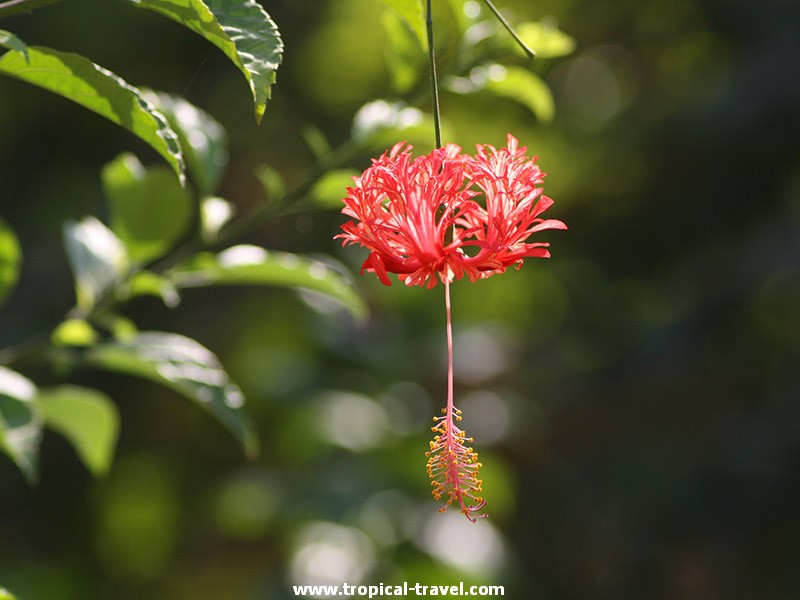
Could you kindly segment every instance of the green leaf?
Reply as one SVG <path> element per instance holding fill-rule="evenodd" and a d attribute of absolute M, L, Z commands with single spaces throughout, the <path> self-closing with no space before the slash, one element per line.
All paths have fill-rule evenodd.
<path fill-rule="evenodd" d="M 429 139 L 431 130 L 425 120 L 424 114 L 417 108 L 408 106 L 402 101 L 394 102 L 378 99 L 369 102 L 360 108 L 354 117 L 351 132 L 353 139 L 364 146 L 391 146 L 399 140 L 406 140 L 410 142 L 416 139 Z"/>
<path fill-rule="evenodd" d="M 0 600 L 17 600 L 17 597 L 12 594 L 5 588 L 1 586 L 0 587 Z"/>
<path fill-rule="evenodd" d="M 235 210 L 232 204 L 222 198 L 212 196 L 201 199 L 200 208 L 200 215 L 201 235 L 204 241 L 211 242 L 216 240 L 222 228 L 228 223 L 235 213 Z"/>
<path fill-rule="evenodd" d="M 172 128 L 176 131 L 182 147 L 188 171 L 196 186 L 199 195 L 204 196 L 215 192 L 221 180 L 228 162 L 227 136 L 223 127 L 207 113 L 194 106 L 180 96 L 145 91 L 145 97 L 153 103 L 167 118 Z"/>
<path fill-rule="evenodd" d="M 13 231 L 1 217 L 0 219 L 0 305 L 4 301 L 16 284 L 19 276 L 20 266 L 22 257 L 19 242 Z"/>
<path fill-rule="evenodd" d="M 27 57 L 27 47 L 16 35 L 4 30 L 0 30 L 0 46 L 20 52 Z"/>
<path fill-rule="evenodd" d="M 130 131 L 154 148 L 174 170 L 182 182 L 184 178 L 184 165 L 179 142 L 175 133 L 169 126 L 166 119 L 142 96 L 141 92 L 113 73 L 76 54 L 60 52 L 46 47 L 27 46 L 10 50 L 0 57 L 0 72 L 56 93 L 100 115 Z"/>
<path fill-rule="evenodd" d="M 261 184 L 268 199 L 272 202 L 278 200 L 286 194 L 286 182 L 278 171 L 268 165 L 259 165 L 256 168 L 256 177 Z"/>
<path fill-rule="evenodd" d="M 254 98 L 256 120 L 260 123 L 276 77 L 276 72 L 282 60 L 283 44 L 277 27 L 265 10 L 254 0 L 128 0 L 136 6 L 154 11 L 177 22 L 198 34 L 222 50 L 227 57 L 238 67 L 247 80 Z"/>
<path fill-rule="evenodd" d="M 167 276 L 179 287 L 197 287 L 213 285 L 257 285 L 278 286 L 313 290 L 336 300 L 346 307 L 356 318 L 363 319 L 368 312 L 363 300 L 346 277 L 326 263 L 290 253 L 273 251 L 251 245 L 239 245 L 226 249 L 218 254 L 204 253 L 196 256 L 189 262 L 174 268 Z"/>
<path fill-rule="evenodd" d="M 554 118 L 555 110 L 555 103 L 550 89 L 540 77 L 522 67 L 500 67 L 498 76 L 489 76 L 485 89 L 496 95 L 514 100 L 530 109 L 541 122 L 550 122 Z"/>
<path fill-rule="evenodd" d="M 549 87 L 541 78 L 524 68 L 518 67 L 506 67 L 496 63 L 473 68 L 470 73 L 469 77 L 450 77 L 445 80 L 445 85 L 450 91 L 463 94 L 475 93 L 482 91 L 513 100 L 530 109 L 541 121 L 546 122 L 552 121 L 555 111 L 555 103 Z"/>
<path fill-rule="evenodd" d="M 268 206 L 271 214 L 278 214 L 288 208 L 289 200 L 289 196 L 287 196 L 286 182 L 283 176 L 278 170 L 267 164 L 259 164 L 255 169 L 255 174 L 260 183 L 265 194 L 265 205 Z M 293 207 L 302 209 L 304 203 L 300 202 Z M 322 163 L 326 160 L 318 156 L 318 160 Z M 316 132 L 315 128 L 308 131 Z"/>
<path fill-rule="evenodd" d="M 177 334 L 158 332 L 141 332 L 130 338 L 93 347 L 85 353 L 84 358 L 87 364 L 114 372 L 141 377 L 161 384 L 178 392 L 195 401 L 229 429 L 243 448 L 248 457 L 255 457 L 258 453 L 257 434 L 244 408 L 245 400 L 240 388 L 231 381 L 214 354 L 194 340 Z"/>
<path fill-rule="evenodd" d="M 262 186 L 267 197 L 270 202 L 275 202 L 281 199 L 286 194 L 286 184 L 284 179 L 280 172 L 266 164 L 261 164 L 255 169 L 255 174 Z"/>
<path fill-rule="evenodd" d="M 161 299 L 167 307 L 174 308 L 180 303 L 180 295 L 172 282 L 168 279 L 158 274 L 151 271 L 138 271 L 126 284 L 121 292 L 122 299 L 127 299 L 139 296 L 155 296 Z"/>
<path fill-rule="evenodd" d="M 36 387 L 29 379 L 0 365 L 0 449 L 8 455 L 17 465 L 30 484 L 38 480 L 38 461 L 43 419 L 36 400 Z"/>
<path fill-rule="evenodd" d="M 328 172 L 315 184 L 310 193 L 311 198 L 315 206 L 328 209 L 340 209 L 344 207 L 343 199 L 346 194 L 346 188 L 354 185 L 353 178 L 361 173 L 354 169 L 336 169 Z"/>
<path fill-rule="evenodd" d="M 123 243 L 131 260 L 141 263 L 163 257 L 185 233 L 191 221 L 192 213 L 191 201 L 187 192 L 169 170 L 161 167 L 145 168 L 134 155 L 125 153 L 119 156 L 104 167 L 101 175 L 104 190 L 107 197 L 112 230 Z"/>
<path fill-rule="evenodd" d="M 128 259 L 122 242 L 104 225 L 94 217 L 87 217 L 78 223 L 68 222 L 64 225 L 65 244 L 69 261 L 74 275 L 78 307 L 85 310 L 90 308 L 119 281 L 128 268 Z"/>
<path fill-rule="evenodd" d="M 0 3 L 0 19 L 3 19 L 20 14 L 30 14 L 32 11 L 59 1 L 60 0 L 8 0 Z"/>
<path fill-rule="evenodd" d="M 527 45 L 534 49 L 538 58 L 551 58 L 565 56 L 571 54 L 575 48 L 575 40 L 570 36 L 557 28 L 554 24 L 547 21 L 540 22 L 528 22 L 520 23 L 516 28 L 517 33 Z"/>
<path fill-rule="evenodd" d="M 105 475 L 110 468 L 119 433 L 119 416 L 115 405 L 107 395 L 95 389 L 68 385 L 45 389 L 40 389 L 37 397 L 43 413 L 45 424 L 62 435 L 72 444 L 81 460 L 95 476 Z"/>
<path fill-rule="evenodd" d="M 99 340 L 99 335 L 91 325 L 85 320 L 76 318 L 71 318 L 64 321 L 58 325 L 51 335 L 51 340 L 54 345 L 59 346 L 73 346 L 78 347 L 91 345 Z"/>
<path fill-rule="evenodd" d="M 329 159 L 333 149 L 329 141 L 321 129 L 310 123 L 307 123 L 301 128 L 300 135 L 315 158 L 320 162 L 324 162 Z"/>
<path fill-rule="evenodd" d="M 425 61 L 425 53 L 421 52 L 417 38 L 404 22 L 394 11 L 386 10 L 381 18 L 386 35 L 388 47 L 386 53 L 386 60 L 393 91 L 399 95 L 404 95 L 410 92 L 420 79 Z"/>
<path fill-rule="evenodd" d="M 384 3 L 395 11 L 405 22 L 414 34 L 420 45 L 423 49 L 427 47 L 427 37 L 425 19 L 425 14 L 421 0 L 383 0 Z"/>
<path fill-rule="evenodd" d="M 129 318 L 110 311 L 106 311 L 98 314 L 94 316 L 93 320 L 99 328 L 109 332 L 113 338 L 117 340 L 126 339 L 131 339 L 138 333 L 138 329 L 133 321 Z"/>

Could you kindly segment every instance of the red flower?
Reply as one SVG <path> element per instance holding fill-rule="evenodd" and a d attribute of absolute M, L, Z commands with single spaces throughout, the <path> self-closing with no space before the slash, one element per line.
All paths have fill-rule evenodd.
<path fill-rule="evenodd" d="M 554 203 L 551 199 L 543 195 L 541 185 L 544 175 L 536 164 L 525 156 L 526 147 L 519 147 L 516 138 L 509 134 L 507 148 L 496 149 L 491 146 L 478 146 L 475 157 L 463 154 L 458 146 L 451 144 L 412 160 L 410 147 L 401 142 L 379 158 L 348 188 L 343 213 L 356 219 L 343 224 L 342 244 L 360 244 L 371 251 L 361 270 L 374 272 L 384 284 L 391 285 L 387 273 L 395 273 L 407 285 L 424 285 L 432 289 L 438 281 L 460 279 L 465 275 L 472 281 L 503 272 L 512 264 L 519 268 L 526 257 L 549 257 L 548 242 L 526 242 L 533 233 L 548 229 L 567 229 L 566 224 L 557 220 L 543 220 L 538 216 Z"/>
<path fill-rule="evenodd" d="M 459 147 L 451 144 L 412 160 L 410 147 L 401 142 L 379 158 L 348 188 L 343 213 L 355 219 L 342 225 L 343 245 L 359 244 L 371 250 L 361 270 L 374 272 L 385 285 L 392 285 L 387 273 L 394 273 L 407 285 L 422 285 L 432 288 L 441 280 L 445 289 L 448 361 L 447 403 L 432 429 L 435 434 L 428 453 L 428 474 L 432 481 L 434 498 L 445 502 L 442 511 L 455 504 L 473 522 L 487 514 L 481 512 L 486 504 L 481 495 L 482 483 L 477 474 L 481 466 L 476 452 L 469 445 L 472 441 L 456 423 L 461 420 L 461 413 L 454 405 L 453 380 L 453 343 L 449 283 L 466 276 L 473 281 L 503 272 L 512 264 L 519 268 L 526 257 L 549 257 L 548 242 L 527 242 L 532 234 L 549 229 L 566 229 L 564 222 L 538 218 L 554 202 L 543 194 L 541 185 L 545 176 L 533 160 L 529 160 L 515 138 L 509 134 L 506 147 L 478 146 L 476 156 L 463 155 Z"/>

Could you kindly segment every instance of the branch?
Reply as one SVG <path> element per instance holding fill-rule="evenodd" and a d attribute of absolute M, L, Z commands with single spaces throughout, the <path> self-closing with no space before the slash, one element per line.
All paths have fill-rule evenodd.
<path fill-rule="evenodd" d="M 531 60 L 535 59 L 536 54 L 520 37 L 511 25 L 503 16 L 493 3 L 492 0 L 484 0 L 485 3 L 496 17 L 506 29 L 520 47 Z"/>
<path fill-rule="evenodd" d="M 441 122 L 439 102 L 438 81 L 434 48 L 432 8 L 431 0 L 427 0 L 427 11 L 426 22 L 428 51 L 429 71 L 434 128 L 435 140 L 437 150 L 442 147 L 441 126 Z"/>
<path fill-rule="evenodd" d="M 0 19 L 22 13 L 29 12 L 46 5 L 61 1 L 62 0 L 7 0 L 7 1 L 0 3 Z"/>

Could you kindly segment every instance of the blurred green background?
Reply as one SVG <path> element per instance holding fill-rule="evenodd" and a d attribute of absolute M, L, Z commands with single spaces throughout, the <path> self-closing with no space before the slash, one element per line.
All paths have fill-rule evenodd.
<path fill-rule="evenodd" d="M 553 89 L 558 113 L 547 125 L 512 100 L 444 92 L 441 101 L 447 139 L 471 150 L 475 143 L 503 144 L 506 132 L 514 132 L 548 174 L 545 192 L 557 201 L 547 216 L 566 220 L 571 230 L 549 234 L 554 258 L 528 261 L 520 271 L 453 288 L 457 400 L 482 461 L 489 518 L 472 526 L 456 512 L 437 515 L 424 468 L 430 421 L 446 395 L 443 290 L 385 288 L 372 275 L 357 280 L 373 311 L 363 328 L 319 300 L 278 290 L 230 289 L 190 292 L 174 311 L 151 299 L 138 300 L 127 309 L 143 329 L 168 329 L 191 336 L 215 351 L 247 395 L 262 438 L 262 457 L 248 464 L 231 437 L 198 407 L 152 384 L 89 372 L 69 374 L 69 381 L 99 387 L 115 398 L 122 415 L 122 434 L 114 466 L 106 480 L 93 480 L 65 441 L 50 431 L 44 440 L 41 484 L 31 489 L 10 461 L 0 459 L 0 582 L 25 600 L 292 598 L 292 583 L 469 583 L 506 585 L 506 597 L 553 599 L 664 599 L 793 598 L 800 592 L 800 157 L 800 7 L 791 0 L 616 0 L 500 0 L 515 20 L 552 19 L 578 42 L 574 54 L 533 65 Z M 230 139 L 230 168 L 221 194 L 245 212 L 265 200 L 255 169 L 265 163 L 298 185 L 315 161 L 303 136 L 313 127 L 335 146 L 348 138 L 354 113 L 369 99 L 395 96 L 387 63 L 387 41 L 378 0 L 293 0 L 262 2 L 283 33 L 287 51 L 263 125 L 255 127 L 247 86 L 217 50 L 169 21 L 119 2 L 73 0 L 3 22 L 27 42 L 83 53 L 134 83 L 185 96 L 224 124 Z M 98 170 L 123 150 L 158 161 L 136 138 L 57 97 L 6 77 L 0 81 L 0 213 L 19 235 L 25 257 L 21 283 L 0 312 L 0 347 L 55 323 L 72 304 L 72 286 L 60 240 L 62 221 L 105 212 Z M 246 240 L 272 248 L 335 256 L 357 272 L 362 255 L 331 240 L 343 217 L 327 210 L 267 222 Z M 445 18 L 439 24 L 443 76 L 458 67 Z M 50 369 L 34 366 L 25 373 L 39 382 L 61 381 Z"/>

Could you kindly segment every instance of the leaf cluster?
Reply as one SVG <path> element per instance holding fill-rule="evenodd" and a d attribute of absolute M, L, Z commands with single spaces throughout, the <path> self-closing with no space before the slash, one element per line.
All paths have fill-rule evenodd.
<path fill-rule="evenodd" d="M 63 240 L 75 287 L 75 303 L 48 331 L 0 352 L 0 446 L 31 482 L 37 480 L 39 447 L 45 426 L 64 435 L 93 474 L 103 474 L 109 469 L 119 429 L 117 408 L 103 391 L 71 385 L 41 387 L 23 374 L 27 362 L 46 362 L 63 374 L 82 368 L 125 374 L 155 382 L 194 401 L 231 432 L 249 457 L 257 455 L 258 441 L 241 389 L 232 381 L 215 355 L 196 341 L 170 331 L 142 331 L 125 313 L 125 304 L 140 296 L 156 296 L 169 308 L 179 307 L 185 289 L 215 286 L 277 286 L 324 295 L 362 321 L 367 307 L 343 267 L 330 258 L 319 259 L 238 242 L 242 236 L 271 217 L 298 211 L 339 208 L 345 189 L 358 172 L 349 165 L 358 157 L 394 144 L 398 139 L 428 143 L 431 127 L 425 105 L 425 14 L 420 0 L 386 0 L 383 22 L 388 42 L 387 62 L 395 97 L 369 100 L 354 116 L 349 141 L 334 149 L 316 126 L 308 125 L 304 138 L 318 165 L 304 183 L 290 190 L 280 172 L 266 164 L 255 172 L 269 200 L 248 214 L 239 214 L 235 203 L 219 195 L 228 164 L 228 136 L 223 126 L 208 113 L 179 96 L 133 86 L 122 77 L 83 56 L 43 46 L 28 45 L 14 33 L 0 29 L 0 74 L 19 79 L 76 103 L 136 135 L 160 155 L 165 164 L 145 165 L 134 153 L 122 153 L 102 168 L 100 179 L 106 203 L 106 221 L 90 215 L 63 224 Z M 467 9 L 463 0 L 442 3 L 445 19 L 443 84 L 450 93 L 506 97 L 530 109 L 542 121 L 552 120 L 554 109 L 549 89 L 517 44 L 534 46 L 539 57 L 561 56 L 572 51 L 573 40 L 548 22 L 519 22 L 509 37 L 490 11 Z M 276 23 L 256 0 L 124 0 L 131 5 L 176 22 L 218 48 L 243 77 L 253 99 L 255 121 L 262 121 L 285 49 Z M 12 292 L 23 266 L 21 245 L 10 226 L 0 218 L 0 303 Z M 49 4 L 40 0 L 17 0 L 0 4 L 0 18 Z"/>
<path fill-rule="evenodd" d="M 119 76 L 80 55 L 41 46 L 29 46 L 11 32 L 0 30 L 0 72 L 64 97 L 121 126 L 146 142 L 162 156 L 167 165 L 146 166 L 133 154 L 123 153 L 103 167 L 100 178 L 107 205 L 108 223 L 90 215 L 63 225 L 64 246 L 74 279 L 75 304 L 47 334 L 0 351 L 0 421 L 0 449 L 13 460 L 31 483 L 37 480 L 39 447 L 45 426 L 64 435 L 93 474 L 103 475 L 110 466 L 119 430 L 119 415 L 111 399 L 99 390 L 71 385 L 43 388 L 10 367 L 43 360 L 66 372 L 83 367 L 135 376 L 154 381 L 193 400 L 231 431 L 249 457 L 257 455 L 259 443 L 240 388 L 230 379 L 214 354 L 196 341 L 171 332 L 141 331 L 122 311 L 126 302 L 143 295 L 157 296 L 169 307 L 179 306 L 182 289 L 218 285 L 266 285 L 308 290 L 331 297 L 361 319 L 366 307 L 339 266 L 311 258 L 235 243 L 235 207 L 217 194 L 228 163 L 227 132 L 213 117 L 180 97 L 134 87 Z M 254 0 L 131 0 L 134 5 L 174 20 L 218 47 L 243 75 L 253 95 L 256 122 L 262 120 L 284 49 L 276 24 Z M 0 218 L 0 302 L 12 292 L 22 268 L 22 247 L 10 226 Z M 279 193 L 271 205 L 285 210 L 291 199 Z M 0 4 L 0 18 L 18 12 L 6 4 Z M 323 177 L 312 196 L 325 195 L 326 181 Z M 276 172 L 269 192 L 284 187 Z M 26 8 L 37 8 L 40 4 L 28 2 Z"/>

